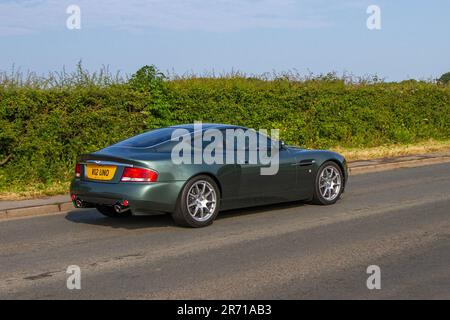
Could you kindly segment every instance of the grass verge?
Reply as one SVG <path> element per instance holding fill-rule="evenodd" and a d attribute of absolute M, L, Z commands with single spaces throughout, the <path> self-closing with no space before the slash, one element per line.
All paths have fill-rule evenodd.
<path fill-rule="evenodd" d="M 418 143 L 408 144 L 393 144 L 367 148 L 353 148 L 335 147 L 330 149 L 342 154 L 346 157 L 347 161 L 368 160 L 373 159 L 388 158 L 411 155 L 441 152 L 450 151 L 450 140 L 446 141 L 439 141 L 431 139 Z"/>

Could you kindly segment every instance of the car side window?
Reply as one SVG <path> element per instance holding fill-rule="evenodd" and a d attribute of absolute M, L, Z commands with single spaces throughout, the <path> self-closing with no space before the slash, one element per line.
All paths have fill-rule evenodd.
<path fill-rule="evenodd" d="M 244 150 L 249 151 L 256 151 L 262 147 L 263 148 L 271 149 L 273 146 L 273 140 L 267 136 L 258 132 L 252 130 L 252 134 L 255 136 L 251 138 L 249 133 L 245 138 L 244 143 Z M 219 130 L 222 132 L 224 141 L 223 143 L 226 150 L 232 150 L 237 151 L 238 149 L 242 150 L 237 143 L 237 139 L 236 137 L 230 146 L 227 142 L 226 129 Z M 242 140 L 245 137 L 241 137 Z"/>
<path fill-rule="evenodd" d="M 274 147 L 274 140 L 267 136 L 258 132 L 258 142 L 259 140 L 258 148 L 260 149 L 262 148 L 270 150 L 271 149 Z"/>

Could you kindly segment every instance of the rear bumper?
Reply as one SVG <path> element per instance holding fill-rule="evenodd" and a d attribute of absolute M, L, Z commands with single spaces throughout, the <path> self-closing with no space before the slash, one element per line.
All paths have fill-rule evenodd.
<path fill-rule="evenodd" d="M 71 184 L 70 193 L 85 203 L 89 206 L 106 205 L 113 205 L 119 202 L 128 201 L 129 207 L 134 214 L 148 214 L 164 212 L 174 212 L 178 196 L 181 191 L 185 181 L 162 182 L 146 183 L 107 183 L 79 180 L 81 179 L 74 179 Z"/>

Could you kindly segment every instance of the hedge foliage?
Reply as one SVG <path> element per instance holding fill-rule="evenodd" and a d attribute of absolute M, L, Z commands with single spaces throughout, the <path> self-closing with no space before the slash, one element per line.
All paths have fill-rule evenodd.
<path fill-rule="evenodd" d="M 42 88 L 37 86 L 19 85 L 0 85 L 0 163 L 9 160 L 0 167 L 0 192 L 25 189 L 32 184 L 48 184 L 68 181 L 71 177 L 77 155 L 96 150 L 146 130 L 162 126 L 197 121 L 239 124 L 254 128 L 280 128 L 281 137 L 288 143 L 311 148 L 327 148 L 332 146 L 353 147 L 375 146 L 388 143 L 410 143 L 431 138 L 441 140 L 450 139 L 450 87 L 433 83 L 410 81 L 399 83 L 351 83 L 335 78 L 319 78 L 300 81 L 285 79 L 266 80 L 236 76 L 225 78 L 195 78 L 167 80 L 152 67 L 146 67 L 128 81 L 103 85 L 90 83 Z"/>

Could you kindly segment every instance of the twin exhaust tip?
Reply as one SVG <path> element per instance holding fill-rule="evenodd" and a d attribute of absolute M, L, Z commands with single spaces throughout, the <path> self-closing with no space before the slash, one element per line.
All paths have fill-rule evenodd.
<path fill-rule="evenodd" d="M 127 211 L 131 208 L 129 208 L 129 204 L 128 200 L 123 200 L 123 202 L 122 203 L 118 202 L 114 205 L 114 209 L 116 213 L 122 213 Z"/>
<path fill-rule="evenodd" d="M 81 199 L 77 197 L 75 196 L 77 195 L 72 194 L 71 197 L 72 202 L 76 208 L 84 208 L 85 206 L 85 205 Z"/>
<path fill-rule="evenodd" d="M 118 201 L 113 206 L 114 211 L 117 213 L 123 213 L 131 209 L 129 207 L 129 202 L 126 200 L 125 199 L 122 203 Z M 90 207 L 83 201 L 79 198 L 74 195 L 72 195 L 72 200 L 76 208 L 85 208 Z"/>
<path fill-rule="evenodd" d="M 116 203 L 113 207 L 115 212 L 118 213 L 122 213 L 127 211 L 131 209 L 127 206 L 124 206 L 124 205 L 118 202 L 119 203 Z"/>
<path fill-rule="evenodd" d="M 76 199 L 75 202 L 75 207 L 80 208 L 84 207 L 83 206 L 83 202 L 79 199 Z"/>

